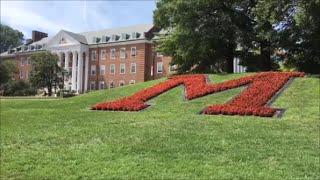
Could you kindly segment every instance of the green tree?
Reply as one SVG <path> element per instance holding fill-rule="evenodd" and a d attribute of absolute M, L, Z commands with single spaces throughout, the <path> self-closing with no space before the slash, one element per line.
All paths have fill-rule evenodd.
<path fill-rule="evenodd" d="M 201 0 L 178 0 L 174 1 L 166 0 L 161 0 L 157 2 L 157 8 L 154 12 L 154 21 L 155 25 L 165 30 L 164 33 L 159 34 L 158 47 L 158 51 L 163 52 L 163 53 L 172 57 L 172 64 L 177 64 L 180 72 L 186 72 L 191 70 L 204 72 L 213 70 L 216 72 L 226 71 L 232 72 L 232 64 L 236 51 L 238 38 L 242 32 L 240 29 L 247 28 L 247 24 L 249 21 L 237 7 L 240 1 Z"/>
<path fill-rule="evenodd" d="M 0 42 L 1 40 L 0 47 L 0 53 L 7 51 L 9 47 L 16 47 L 22 44 L 24 39 L 23 37 L 24 37 L 23 33 L 10 27 L 6 25 L 0 24 Z"/>
<path fill-rule="evenodd" d="M 62 73 L 60 73 L 62 69 L 58 66 L 58 56 L 46 51 L 45 52 L 41 52 L 33 54 L 30 58 L 31 62 L 32 68 L 30 76 L 30 81 L 33 86 L 37 88 L 47 88 L 48 90 L 48 95 L 50 96 L 52 95 L 52 91 L 53 87 L 55 89 L 62 80 L 60 74 Z"/>
<path fill-rule="evenodd" d="M 297 1 L 294 12 L 288 21 L 288 25 L 281 31 L 280 36 L 280 45 L 288 52 L 285 61 L 285 65 L 296 68 L 297 70 L 312 73 L 320 74 L 320 0 L 301 0 Z"/>
<path fill-rule="evenodd" d="M 17 68 L 13 60 L 1 60 L 0 63 L 0 86 L 1 86 L 6 83 L 10 81 L 12 77 L 13 74 L 17 73 Z"/>

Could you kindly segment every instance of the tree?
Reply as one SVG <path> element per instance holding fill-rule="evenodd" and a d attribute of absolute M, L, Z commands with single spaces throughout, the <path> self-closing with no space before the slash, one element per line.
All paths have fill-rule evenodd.
<path fill-rule="evenodd" d="M 157 2 L 157 8 L 154 13 L 154 19 L 155 25 L 165 30 L 163 35 L 159 33 L 158 50 L 161 52 L 172 57 L 172 64 L 177 64 L 179 72 L 196 71 L 206 72 L 213 69 L 216 72 L 221 72 L 227 70 L 228 72 L 232 72 L 232 63 L 236 52 L 238 37 L 241 32 L 239 30 L 242 26 L 246 26 L 247 20 L 236 8 L 237 1 L 202 0 L 190 0 L 186 1 L 180 0 L 175 1 L 165 0 L 161 0 Z"/>
<path fill-rule="evenodd" d="M 17 69 L 16 65 L 15 65 L 13 60 L 4 60 L 6 61 L 2 60 L 4 61 L 0 61 L 0 86 L 8 82 L 9 82 L 12 77 L 13 74 L 17 73 Z"/>
<path fill-rule="evenodd" d="M 298 70 L 310 73 L 320 74 L 320 0 L 299 0 L 296 4 L 294 13 L 288 21 L 288 25 L 281 31 L 280 36 L 280 44 L 286 51 L 285 65 L 290 67 L 294 67 Z"/>
<path fill-rule="evenodd" d="M 31 86 L 29 82 L 22 80 L 19 80 L 15 81 L 10 81 L 5 84 L 4 83 L 3 90 L 3 95 L 6 96 L 32 96 L 36 94 L 37 92 L 35 88 Z"/>
<path fill-rule="evenodd" d="M 1 40 L 0 47 L 0 53 L 7 51 L 9 47 L 16 47 L 22 44 L 24 39 L 23 37 L 24 37 L 23 33 L 17 30 L 15 30 L 10 27 L 6 25 L 0 24 L 0 36 Z"/>
<path fill-rule="evenodd" d="M 320 27 L 320 0 L 233 0 L 229 1 L 209 0 L 189 0 L 185 1 L 179 0 L 174 1 L 168 0 L 161 0 L 157 2 L 157 8 L 154 13 L 154 21 L 156 25 L 165 30 L 163 34 L 158 42 L 158 51 L 162 52 L 166 55 L 173 56 L 172 64 L 178 64 L 180 72 L 186 72 L 192 70 L 196 70 L 204 72 L 213 68 L 217 72 L 223 71 L 232 72 L 232 62 L 234 57 L 240 57 L 242 65 L 247 66 L 249 71 L 268 71 L 278 69 L 280 61 L 286 60 L 286 64 L 292 65 L 301 71 L 316 73 L 320 71 L 319 45 Z"/>
<path fill-rule="evenodd" d="M 32 68 L 30 76 L 30 81 L 33 86 L 39 88 L 47 88 L 48 92 L 48 95 L 51 96 L 52 94 L 52 89 L 57 87 L 56 86 L 62 81 L 60 74 L 61 70 L 62 70 L 58 65 L 58 56 L 50 53 L 51 52 L 45 51 L 46 52 L 41 52 L 33 54 L 30 58 L 31 62 Z"/>

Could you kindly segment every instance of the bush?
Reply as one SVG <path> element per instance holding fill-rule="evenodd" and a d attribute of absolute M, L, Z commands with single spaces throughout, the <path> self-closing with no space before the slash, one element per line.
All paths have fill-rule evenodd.
<path fill-rule="evenodd" d="M 36 95 L 37 91 L 35 88 L 31 87 L 30 83 L 27 83 L 29 82 L 18 80 L 20 81 L 11 81 L 4 84 L 3 89 L 3 95 L 6 96 L 32 96 Z"/>

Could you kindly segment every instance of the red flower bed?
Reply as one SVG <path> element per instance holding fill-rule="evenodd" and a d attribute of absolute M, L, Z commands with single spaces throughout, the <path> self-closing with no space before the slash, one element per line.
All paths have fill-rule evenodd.
<path fill-rule="evenodd" d="M 305 75 L 302 73 L 291 72 L 289 73 L 267 72 L 265 73 L 261 73 L 225 82 L 214 84 L 207 84 L 205 75 L 184 75 L 171 77 L 166 81 L 140 91 L 131 96 L 119 99 L 115 101 L 98 103 L 91 108 L 94 110 L 102 110 L 125 111 L 139 111 L 149 106 L 145 102 L 156 96 L 161 94 L 166 91 L 183 84 L 185 87 L 185 98 L 189 100 L 204 96 L 210 94 L 246 85 L 249 85 L 245 90 L 228 103 L 221 105 L 213 105 L 205 108 L 202 112 L 205 114 L 215 114 L 240 115 L 273 116 L 276 110 L 265 106 L 266 104 L 291 77 L 301 77 Z"/>

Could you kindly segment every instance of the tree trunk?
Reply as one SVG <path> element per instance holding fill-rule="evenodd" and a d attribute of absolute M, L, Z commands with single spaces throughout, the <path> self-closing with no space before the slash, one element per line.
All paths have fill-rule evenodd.
<path fill-rule="evenodd" d="M 271 54 L 271 46 L 270 41 L 266 40 L 265 40 L 260 43 L 261 62 L 261 70 L 265 71 L 269 71 L 272 70 L 272 66 L 271 57 L 270 58 Z"/>
<path fill-rule="evenodd" d="M 52 88 L 50 84 L 48 87 L 48 96 L 51 96 L 52 94 Z"/>
<path fill-rule="evenodd" d="M 231 54 L 226 58 L 227 63 L 226 61 L 226 72 L 229 73 L 233 73 L 233 68 L 234 64 L 233 63 L 234 57 L 233 53 L 229 53 Z"/>
<path fill-rule="evenodd" d="M 228 43 L 227 52 L 226 56 L 225 71 L 228 73 L 233 73 L 233 62 L 235 54 L 236 45 L 232 43 Z"/>

